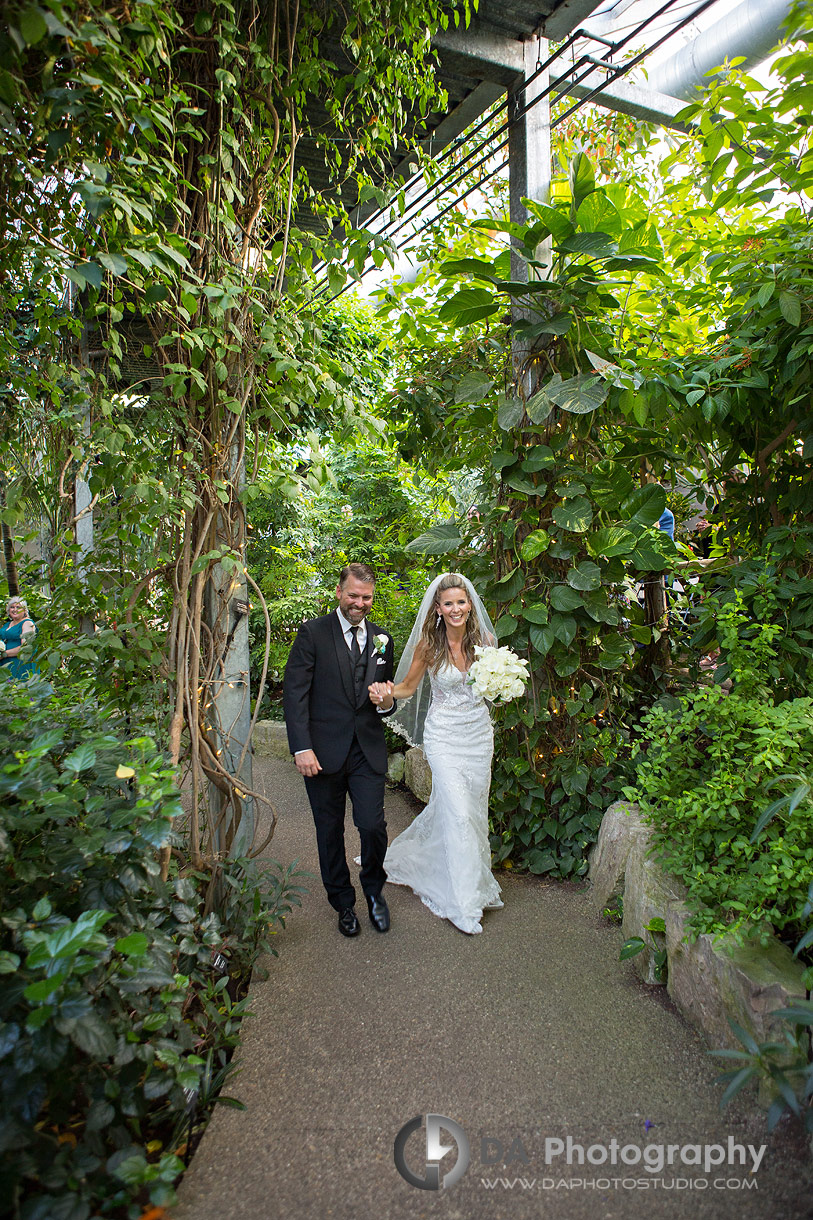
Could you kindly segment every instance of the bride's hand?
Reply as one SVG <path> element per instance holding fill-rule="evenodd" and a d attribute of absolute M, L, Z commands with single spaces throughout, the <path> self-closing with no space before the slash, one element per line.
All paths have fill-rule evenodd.
<path fill-rule="evenodd" d="M 370 700 L 376 707 L 380 707 L 384 710 L 388 710 L 391 706 L 393 701 L 392 690 L 392 682 L 386 683 L 373 683 L 368 688 Z"/>

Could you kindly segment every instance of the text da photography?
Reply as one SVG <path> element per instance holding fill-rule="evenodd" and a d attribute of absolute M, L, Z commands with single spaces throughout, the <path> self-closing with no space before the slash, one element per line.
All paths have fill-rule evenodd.
<path fill-rule="evenodd" d="M 573 1184 L 573 1168 L 580 1172 L 578 1180 L 583 1189 L 591 1186 L 590 1168 L 602 1176 L 603 1188 L 655 1185 L 656 1175 L 664 1175 L 663 1188 L 679 1174 L 695 1188 L 741 1185 L 744 1174 L 753 1186 L 767 1146 L 740 1142 L 732 1136 L 719 1143 L 624 1141 L 614 1137 L 605 1141 L 593 1142 L 570 1135 L 533 1135 L 477 1133 L 470 1138 L 460 1123 L 444 1115 L 429 1113 L 406 1122 L 394 1137 L 394 1165 L 404 1180 L 420 1190 L 451 1189 L 468 1171 L 492 1174 L 501 1170 L 523 1177 L 481 1178 L 482 1184 L 493 1190 L 496 1186 L 549 1189 Z M 690 1175 L 729 1174 L 710 1182 Z M 536 1173 L 546 1175 L 538 1180 L 527 1175 Z M 647 1176 L 629 1179 L 630 1174 Z"/>

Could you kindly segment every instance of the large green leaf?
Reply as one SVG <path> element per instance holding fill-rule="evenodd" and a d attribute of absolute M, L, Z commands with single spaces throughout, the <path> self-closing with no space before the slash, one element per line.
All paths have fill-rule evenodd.
<path fill-rule="evenodd" d="M 561 481 L 556 483 L 554 487 L 554 493 L 564 499 L 573 498 L 585 494 L 586 490 L 585 484 L 574 480 L 572 481 Z"/>
<path fill-rule="evenodd" d="M 531 495 L 537 494 L 538 489 L 529 477 L 519 474 L 511 474 L 505 480 L 508 486 L 514 490 L 524 494 Z"/>
<path fill-rule="evenodd" d="M 471 257 L 466 257 L 457 259 L 449 259 L 439 265 L 438 274 L 444 277 L 464 275 L 488 281 L 493 281 L 495 277 L 495 271 L 493 261 Z"/>
<path fill-rule="evenodd" d="M 467 325 L 492 315 L 502 308 L 502 304 L 494 294 L 483 288 L 462 288 L 441 307 L 438 315 L 440 320 L 459 326 Z"/>
<path fill-rule="evenodd" d="M 612 526 L 599 529 L 587 537 L 586 541 L 588 548 L 594 555 L 606 557 L 629 554 L 635 547 L 637 539 L 635 534 L 621 526 Z"/>
<path fill-rule="evenodd" d="M 593 518 L 593 508 L 588 498 L 584 496 L 576 496 L 575 498 L 564 501 L 553 508 L 552 517 L 555 523 L 562 528 L 573 533 L 583 533 L 591 526 Z"/>
<path fill-rule="evenodd" d="M 465 375 L 458 384 L 455 391 L 455 403 L 479 403 L 485 398 L 494 386 L 494 381 L 483 372 L 476 370 L 472 370 Z"/>
<path fill-rule="evenodd" d="M 458 526 L 452 522 L 445 522 L 431 527 L 428 531 L 413 540 L 406 546 L 404 550 L 425 554 L 445 554 L 459 549 L 462 541 Z"/>
<path fill-rule="evenodd" d="M 539 391 L 530 398 L 527 403 L 526 408 L 529 419 L 536 424 L 542 423 L 549 416 L 554 404 L 547 394 L 543 391 Z"/>
<path fill-rule="evenodd" d="M 503 280 L 498 282 L 496 286 L 503 292 L 512 297 L 521 297 L 543 293 L 548 293 L 551 289 L 560 287 L 557 281 L 534 279 L 524 280 Z"/>
<path fill-rule="evenodd" d="M 101 252 L 97 254 L 98 261 L 112 273 L 117 276 L 126 275 L 129 265 L 127 260 L 120 255 L 116 254 L 109 254 L 105 252 Z"/>
<path fill-rule="evenodd" d="M 555 638 L 552 630 L 549 626 L 532 624 L 529 630 L 529 637 L 534 648 L 541 656 L 546 656 L 553 644 Z"/>
<path fill-rule="evenodd" d="M 545 445 L 539 445 L 532 448 L 528 453 L 522 463 L 522 470 L 529 473 L 537 471 L 555 464 L 556 459 L 551 448 Z"/>
<path fill-rule="evenodd" d="M 501 430 L 508 431 L 517 426 L 522 418 L 525 408 L 523 402 L 517 398 L 501 395 L 498 404 L 498 423 Z"/>
<path fill-rule="evenodd" d="M 524 608 L 522 612 L 523 618 L 532 623 L 544 625 L 548 622 L 549 614 L 547 606 L 543 603 L 537 603 L 537 604 Z"/>
<path fill-rule="evenodd" d="M 578 593 L 568 585 L 558 585 L 553 588 L 551 592 L 551 604 L 554 609 L 563 612 L 571 611 L 581 607 L 581 599 Z"/>
<path fill-rule="evenodd" d="M 578 375 L 563 381 L 558 373 L 549 381 L 543 390 L 553 402 L 562 409 L 572 414 L 585 414 L 596 410 L 606 399 L 609 393 L 610 387 L 606 382 L 595 376 Z"/>
<path fill-rule="evenodd" d="M 801 322 L 801 304 L 798 294 L 785 290 L 779 292 L 779 306 L 783 317 L 788 324 L 794 327 L 798 327 Z"/>
<path fill-rule="evenodd" d="M 518 625 L 517 621 L 513 616 L 505 614 L 495 623 L 495 629 L 498 639 L 502 641 L 510 639 L 516 632 Z"/>
<path fill-rule="evenodd" d="M 96 760 L 96 751 L 91 745 L 85 744 L 73 751 L 64 759 L 63 766 L 66 770 L 72 771 L 78 773 L 93 766 Z"/>
<path fill-rule="evenodd" d="M 554 637 L 567 646 L 571 644 L 576 635 L 577 625 L 575 618 L 569 614 L 562 614 L 558 613 L 551 616 L 550 625 Z"/>
<path fill-rule="evenodd" d="M 524 560 L 529 561 L 534 559 L 547 550 L 550 545 L 552 540 L 550 534 L 543 529 L 533 531 L 524 540 L 521 547 L 521 556 Z M 523 617 L 528 617 L 526 613 Z"/>
<path fill-rule="evenodd" d="M 90 286 L 97 290 L 101 288 L 103 276 L 102 268 L 96 262 L 85 262 L 65 271 L 65 275 L 81 289 Z"/>
<path fill-rule="evenodd" d="M 602 509 L 619 509 L 621 502 L 632 492 L 634 485 L 632 477 L 626 469 L 619 464 L 613 464 L 608 474 L 604 473 L 593 483 L 592 492 L 595 501 Z"/>
<path fill-rule="evenodd" d="M 619 242 L 619 250 L 620 254 L 629 253 L 640 253 L 645 254 L 654 259 L 659 259 L 663 252 L 663 246 L 659 233 L 655 228 L 644 228 L 626 229 L 621 235 Z"/>
<path fill-rule="evenodd" d="M 667 493 L 663 487 L 655 483 L 651 483 L 635 489 L 623 502 L 620 515 L 643 526 L 650 526 L 658 522 L 666 507 Z"/>
<path fill-rule="evenodd" d="M 584 591 L 592 591 L 601 587 L 601 572 L 597 565 L 589 561 L 585 561 L 572 568 L 567 574 L 566 579 L 573 589 Z"/>
<path fill-rule="evenodd" d="M 669 566 L 668 560 L 652 545 L 644 541 L 640 541 L 629 555 L 628 560 L 637 570 L 646 572 L 651 571 L 656 572 L 665 571 Z"/>
<path fill-rule="evenodd" d="M 112 1056 L 116 1049 L 116 1037 L 112 1027 L 106 1023 L 98 1013 L 92 1013 L 77 1023 L 70 1033 L 71 1039 L 79 1049 L 83 1051 L 96 1061 L 103 1060 Z"/>
<path fill-rule="evenodd" d="M 621 233 L 623 223 L 620 215 L 616 208 L 602 190 L 596 190 L 587 195 L 578 208 L 575 219 L 578 229 L 583 232 L 603 232 L 617 238 Z"/>
<path fill-rule="evenodd" d="M 134 931 L 116 941 L 115 946 L 116 951 L 127 956 L 141 956 L 146 953 L 149 944 L 148 937 L 142 932 Z"/>
<path fill-rule="evenodd" d="M 36 6 L 32 5 L 23 9 L 18 20 L 18 27 L 23 38 L 28 46 L 33 46 L 44 38 L 48 31 L 45 18 L 41 10 Z"/>
<path fill-rule="evenodd" d="M 578 152 L 572 158 L 569 165 L 569 180 L 574 209 L 576 213 L 587 196 L 595 190 L 595 177 L 593 167 L 590 158 L 586 153 Z"/>
<path fill-rule="evenodd" d="M 617 245 L 607 234 L 601 233 L 579 233 L 560 242 L 557 249 L 567 253 L 584 254 L 595 257 L 609 257 L 617 254 Z"/>
<path fill-rule="evenodd" d="M 552 334 L 558 336 L 565 335 L 571 328 L 575 317 L 569 313 L 558 313 L 549 318 L 536 321 L 533 328 L 536 334 Z"/>
<path fill-rule="evenodd" d="M 650 270 L 654 273 L 660 271 L 658 260 L 642 254 L 636 254 L 609 258 L 604 265 L 606 272 L 626 271 L 646 269 Z"/>
<path fill-rule="evenodd" d="M 617 606 L 608 604 L 606 594 L 602 589 L 589 592 L 584 592 L 582 600 L 583 607 L 595 622 L 617 625 L 619 617 Z"/>
<path fill-rule="evenodd" d="M 526 200 L 526 205 L 530 214 L 537 218 L 547 228 L 547 234 L 552 235 L 555 241 L 561 241 L 572 235 L 575 231 L 574 226 L 564 213 L 547 204 L 532 200 Z"/>

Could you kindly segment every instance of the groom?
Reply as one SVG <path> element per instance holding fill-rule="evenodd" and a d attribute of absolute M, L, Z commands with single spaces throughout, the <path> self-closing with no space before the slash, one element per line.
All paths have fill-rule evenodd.
<path fill-rule="evenodd" d="M 391 680 L 393 669 L 393 640 L 366 617 L 374 598 L 375 573 L 367 564 L 351 563 L 342 570 L 336 592 L 338 606 L 330 614 L 305 622 L 299 630 L 287 662 L 284 680 L 284 710 L 290 750 L 305 783 L 315 823 L 321 875 L 330 904 L 339 912 L 338 928 L 344 936 L 356 936 L 361 929 L 354 909 L 355 895 L 346 859 L 344 837 L 346 795 L 350 795 L 354 822 L 362 840 L 360 880 L 373 926 L 382 933 L 390 929 L 389 911 L 382 894 L 387 836 L 383 809 L 387 753 L 381 717 L 395 710 L 395 702 L 376 710 L 369 698 L 368 684 Z"/>

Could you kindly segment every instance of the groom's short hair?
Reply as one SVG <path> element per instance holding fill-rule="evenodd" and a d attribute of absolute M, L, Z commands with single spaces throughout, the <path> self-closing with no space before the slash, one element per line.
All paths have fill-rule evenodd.
<path fill-rule="evenodd" d="M 343 568 L 340 574 L 338 584 L 342 588 L 351 576 L 362 583 L 376 584 L 376 574 L 373 568 L 369 565 L 361 563 L 350 563 Z"/>

